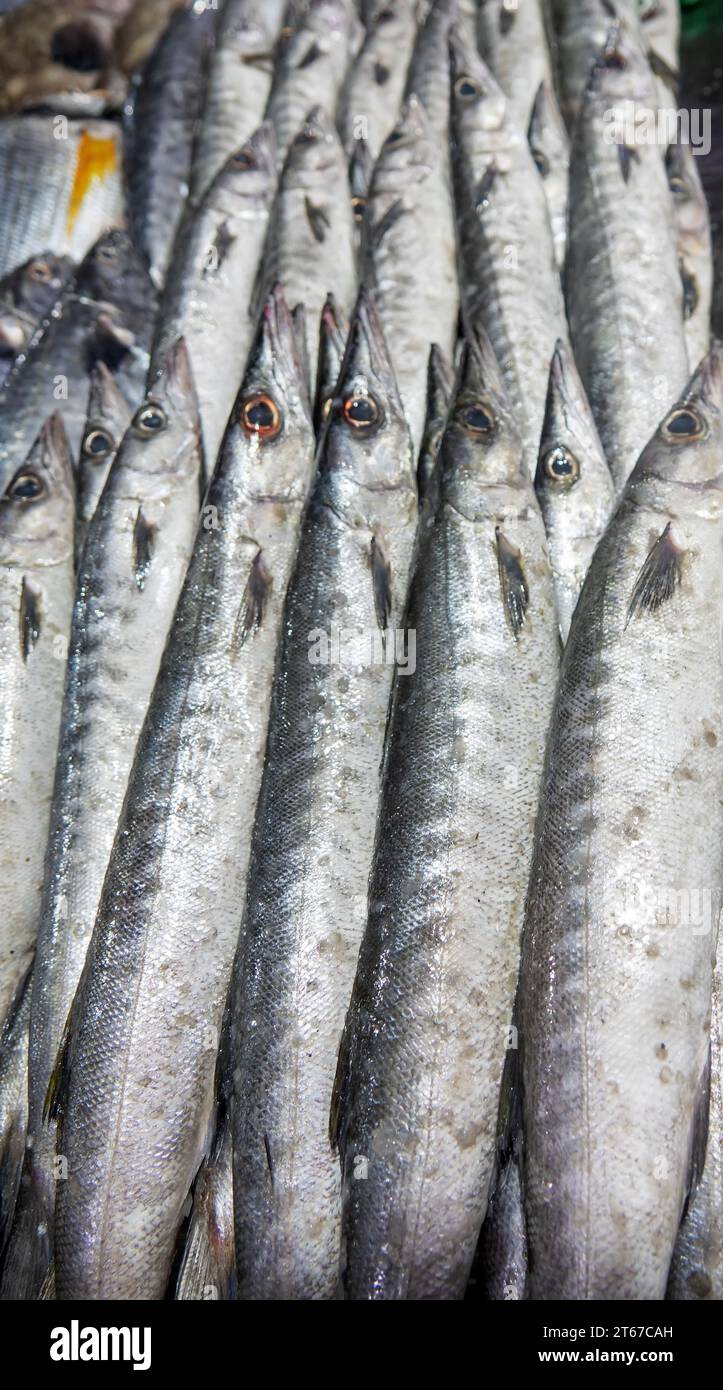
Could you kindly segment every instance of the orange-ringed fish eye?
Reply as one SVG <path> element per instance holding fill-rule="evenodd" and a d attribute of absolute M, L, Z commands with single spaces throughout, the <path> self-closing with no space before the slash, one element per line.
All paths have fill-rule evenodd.
<path fill-rule="evenodd" d="M 258 394 L 250 397 L 244 402 L 241 413 L 241 423 L 246 433 L 250 436 L 255 436 L 267 440 L 277 436 L 281 428 L 281 414 L 276 404 L 271 397 L 265 394 Z"/>

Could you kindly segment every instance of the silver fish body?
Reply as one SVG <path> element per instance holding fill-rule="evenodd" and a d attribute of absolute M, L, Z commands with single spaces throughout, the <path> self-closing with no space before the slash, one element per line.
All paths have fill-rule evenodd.
<path fill-rule="evenodd" d="M 30 1018 L 31 966 L 20 985 L 12 1006 L 0 1030 L 0 1267 L 4 1248 L 12 1221 L 22 1170 L 27 1124 L 28 1070 L 28 1051 Z"/>
<path fill-rule="evenodd" d="M 717 343 L 640 457 L 590 568 L 566 643 L 546 759 L 524 930 L 520 995 L 524 1170 L 531 1299 L 662 1299 L 683 1207 L 704 1137 L 712 971 L 723 882 L 722 660 L 719 642 L 711 637 L 719 625 L 723 544 L 723 348 Z"/>
<path fill-rule="evenodd" d="M 535 485 L 548 540 L 561 639 L 566 642 L 573 613 L 594 552 L 608 522 L 614 503 L 614 487 L 588 402 L 571 353 L 563 343 L 559 343 L 552 358 L 546 406 Z"/>
<path fill-rule="evenodd" d="M 527 129 L 535 96 L 541 83 L 550 85 L 552 81 L 552 67 L 546 27 L 544 0 L 481 0 L 478 10 L 477 30 L 480 53 L 507 97 L 509 118 L 519 129 Z"/>
<path fill-rule="evenodd" d="M 80 447 L 77 474 L 76 554 L 80 557 L 88 526 L 94 514 L 114 458 L 131 421 L 132 411 L 126 399 L 116 384 L 112 374 L 103 362 L 98 362 L 91 374 L 86 423 Z"/>
<path fill-rule="evenodd" d="M 273 133 L 267 123 L 257 130 L 246 145 L 226 163 L 196 209 L 190 204 L 180 226 L 157 321 L 148 381 L 151 386 L 172 342 L 182 335 L 188 344 L 200 408 L 207 475 L 211 475 L 233 403 L 237 394 L 254 331 L 252 297 L 276 182 Z"/>
<path fill-rule="evenodd" d="M 375 166 L 367 200 L 362 279 L 374 295 L 390 350 L 395 374 L 410 429 L 415 456 L 420 446 L 425 423 L 427 368 L 431 344 L 436 341 L 447 359 L 453 356 L 459 309 L 453 208 L 447 184 L 443 176 L 423 103 L 412 95 L 402 109 L 402 113 Z"/>
<path fill-rule="evenodd" d="M 239 926 L 254 809 L 262 772 L 268 708 L 284 597 L 313 460 L 314 438 L 289 312 L 278 291 L 265 304 L 262 325 L 204 504 L 201 523 L 138 748 L 98 912 L 84 978 L 74 1006 L 67 1052 L 68 1088 L 61 1100 L 61 1146 L 75 1180 L 56 1189 L 56 1287 L 60 1297 L 162 1298 L 167 1285 L 183 1209 L 202 1158 L 210 1120 L 219 1032 Z"/>
<path fill-rule="evenodd" d="M 405 623 L 416 635 L 416 670 L 395 676 L 367 922 L 341 1051 L 332 1121 L 343 1166 L 342 1285 L 348 1299 L 458 1299 L 463 1297 L 485 1208 L 495 1149 L 498 1098 L 518 970 L 520 937 L 545 736 L 557 676 L 557 631 L 545 536 L 502 380 L 489 343 L 470 342 L 465 350 L 440 454 L 440 500 L 435 519 L 420 542 Z"/>
<path fill-rule="evenodd" d="M 452 154 L 459 241 L 462 301 L 471 322 L 481 323 L 492 342 L 518 422 L 530 476 L 534 477 L 545 404 L 549 366 L 557 339 L 568 340 L 564 306 L 543 185 L 533 161 L 525 131 L 517 131 L 507 114 L 505 97 L 471 45 L 458 30 L 453 42 Z"/>
<path fill-rule="evenodd" d="M 365 39 L 341 93 L 338 121 L 342 140 L 349 156 L 357 139 L 365 139 L 375 161 L 398 116 L 417 30 L 411 0 L 392 0 L 389 4 L 380 5 L 370 20 Z"/>
<path fill-rule="evenodd" d="M 448 55 L 450 31 L 456 15 L 458 0 L 434 0 L 419 27 L 408 70 L 404 96 L 406 100 L 415 95 L 421 102 L 426 112 L 432 139 L 435 143 L 445 172 L 448 176 L 450 112 L 450 68 Z"/>
<path fill-rule="evenodd" d="M 4 731 L 0 746 L 0 1028 L 5 1019 L 14 996 L 31 963 L 35 945 L 57 747 L 74 585 L 72 553 L 75 501 L 70 454 L 62 423 L 57 415 L 50 418 L 0 499 L 0 680 Z"/>
<path fill-rule="evenodd" d="M 669 189 L 660 148 L 654 144 L 626 144 L 627 133 L 610 122 L 610 111 L 624 113 L 626 100 L 653 107 L 655 103 L 651 73 L 636 37 L 627 26 L 613 30 L 587 87 L 571 152 L 569 249 L 565 275 L 567 306 L 572 346 L 616 487 L 622 488 L 643 446 L 688 379 L 688 366 L 683 321 L 683 295 L 672 225 Z"/>
<path fill-rule="evenodd" d="M 30 1047 L 30 1132 L 33 1138 L 23 1199 L 17 1210 L 12 1276 L 30 1296 L 43 1280 L 52 1251 L 55 1125 L 44 1122 L 57 1078 L 56 1062 L 68 1016 L 84 963 L 137 741 L 190 554 L 198 516 L 200 481 L 200 438 L 198 412 L 187 352 L 181 341 L 172 350 L 151 395 L 137 411 L 119 449 L 87 535 L 76 590 L 34 975 Z"/>
<path fill-rule="evenodd" d="M 352 0 L 311 0 L 301 8 L 296 24 L 283 29 L 276 52 L 273 83 L 265 114 L 273 124 L 276 134 L 279 162 L 283 163 L 290 144 L 312 108 L 319 105 L 331 118 L 335 116 L 344 77 L 361 43 L 364 32 Z"/>
<path fill-rule="evenodd" d="M 637 0 L 570 0 L 551 0 L 555 32 L 557 90 L 563 117 L 569 131 L 573 132 L 576 121 L 593 66 L 605 44 L 612 25 L 618 17 L 634 27 L 637 23 Z"/>
<path fill-rule="evenodd" d="M 528 139 L 533 159 L 543 182 L 553 240 L 555 259 L 558 269 L 562 272 L 566 256 L 569 175 L 569 141 L 553 89 L 544 81 L 539 87 L 532 109 L 528 131 Z"/>
<path fill-rule="evenodd" d="M 666 156 L 666 167 L 672 199 L 673 223 L 683 290 L 684 329 L 689 363 L 693 369 L 708 350 L 711 334 L 711 310 L 713 290 L 713 253 L 709 212 L 705 193 L 691 146 L 680 141 L 670 143 Z"/>
<path fill-rule="evenodd" d="M 31 258 L 21 266 L 10 272 L 0 283 L 0 389 L 4 383 L 17 358 L 27 350 L 31 342 L 42 329 L 67 285 L 73 272 L 73 264 L 70 259 L 47 252 Z"/>
<path fill-rule="evenodd" d="M 337 1052 L 363 928 L 366 886 L 372 851 L 381 754 L 391 680 L 390 647 L 378 652 L 383 633 L 389 644 L 401 621 L 418 514 L 410 444 L 379 321 L 364 291 L 354 315 L 336 400 L 320 445 L 317 475 L 302 528 L 298 557 L 288 592 L 271 711 L 264 773 L 254 829 L 246 902 L 233 978 L 224 1073 L 231 1094 L 237 1275 L 239 1298 L 329 1299 L 336 1290 L 340 1224 L 340 1172 L 329 1138 L 329 1108 Z"/>

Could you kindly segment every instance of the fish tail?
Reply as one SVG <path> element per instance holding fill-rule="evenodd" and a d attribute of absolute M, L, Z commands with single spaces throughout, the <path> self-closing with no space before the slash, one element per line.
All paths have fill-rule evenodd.
<path fill-rule="evenodd" d="M 34 1300 L 40 1297 L 51 1267 L 52 1211 L 43 1186 L 38 1181 L 33 1171 L 27 1148 L 16 1201 L 13 1222 L 3 1260 L 0 1300 Z"/>
<path fill-rule="evenodd" d="M 236 1296 L 236 1279 L 233 1214 L 233 1188 L 230 1131 L 223 1136 L 220 1148 L 203 1160 L 194 1185 L 193 1202 L 175 1290 L 175 1299 L 182 1301 L 234 1300 Z"/>

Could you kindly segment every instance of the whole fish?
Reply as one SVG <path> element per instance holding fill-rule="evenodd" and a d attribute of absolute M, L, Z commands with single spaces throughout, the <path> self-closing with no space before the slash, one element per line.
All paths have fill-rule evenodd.
<path fill-rule="evenodd" d="M 59 1298 L 162 1298 L 168 1282 L 183 1208 L 201 1161 L 211 1116 L 218 1037 L 238 932 L 255 804 L 261 779 L 273 669 L 286 589 L 314 455 L 314 435 L 289 312 L 279 291 L 265 305 L 261 327 L 206 499 L 195 547 L 142 733 L 102 894 L 84 978 L 73 1009 L 66 1058 L 69 1085 L 59 1101 L 61 1120 L 59 1143 L 75 1180 L 57 1187 L 56 1284 Z"/>
<path fill-rule="evenodd" d="M 316 388 L 314 412 L 314 421 L 316 433 L 320 435 L 325 421 L 332 407 L 348 337 L 349 325 L 346 316 L 337 304 L 333 295 L 329 294 L 322 310 L 319 334 L 319 353 L 316 377 Z"/>
<path fill-rule="evenodd" d="M 721 953 L 723 942 L 719 939 L 713 985 L 711 1026 L 710 1085 L 707 1141 L 705 1161 L 699 1184 L 691 1194 L 676 1243 L 665 1298 L 676 1301 L 723 1300 L 723 1034 Z"/>
<path fill-rule="evenodd" d="M 28 1044 L 30 1019 L 31 967 L 20 985 L 13 1004 L 0 1029 L 0 1261 L 12 1220 L 21 1176 L 27 1125 L 28 1067 Z"/>
<path fill-rule="evenodd" d="M 190 181 L 193 143 L 201 106 L 208 60 L 217 17 L 216 9 L 191 6 L 174 14 L 144 66 L 126 108 L 126 177 L 129 219 L 134 241 L 146 260 L 155 285 L 162 289 Z"/>
<path fill-rule="evenodd" d="M 352 310 L 356 291 L 356 270 L 354 248 L 354 228 L 344 152 L 333 124 L 320 108 L 314 108 L 309 114 L 290 146 L 281 176 L 260 269 L 260 285 L 264 288 L 278 281 L 283 285 L 290 304 L 304 302 L 307 351 L 311 369 L 311 389 L 313 395 L 318 357 L 320 316 L 327 295 L 330 291 L 344 315 Z"/>
<path fill-rule="evenodd" d="M 459 305 L 453 208 L 423 104 L 413 95 L 404 106 L 375 166 L 367 202 L 364 234 L 363 279 L 374 295 L 392 357 L 392 361 L 416 456 L 421 443 L 426 413 L 426 374 L 431 343 L 437 341 L 446 357 L 451 358 L 456 338 Z"/>
<path fill-rule="evenodd" d="M 48 326 L 11 371 L 0 394 L 0 487 L 4 487 L 23 461 L 33 441 L 39 420 L 57 410 L 63 419 L 74 460 L 77 456 L 85 425 L 90 371 L 101 360 L 112 370 L 125 395 L 133 404 L 142 397 L 155 304 L 152 284 L 126 232 L 113 231 L 102 237 L 80 265 Z"/>
<path fill-rule="evenodd" d="M 605 44 L 612 24 L 618 19 L 624 20 L 628 26 L 637 26 L 637 0 L 551 0 L 555 34 L 557 91 L 562 114 L 569 131 L 573 132 L 593 66 Z"/>
<path fill-rule="evenodd" d="M 196 209 L 190 204 L 180 225 L 157 321 L 148 380 L 151 386 L 172 342 L 181 334 L 187 341 L 199 401 L 207 472 L 211 474 L 241 378 L 254 331 L 252 297 L 276 181 L 273 134 L 269 124 L 262 125 L 245 146 L 229 159 Z"/>
<path fill-rule="evenodd" d="M 706 196 L 698 170 L 697 161 L 689 144 L 677 140 L 670 143 L 666 155 L 666 167 L 672 200 L 673 223 L 683 288 L 684 329 L 690 366 L 695 367 L 708 350 L 711 334 L 711 309 L 713 290 L 713 256 L 710 221 Z"/>
<path fill-rule="evenodd" d="M 69 258 L 56 256 L 47 252 L 29 260 L 9 273 L 0 283 L 0 388 L 3 385 L 16 359 L 27 350 L 36 333 L 41 331 L 55 304 L 59 300 L 71 277 L 73 265 Z"/>
<path fill-rule="evenodd" d="M 471 340 L 466 346 L 440 453 L 440 507 L 419 548 L 405 623 L 416 635 L 416 670 L 397 674 L 390 718 L 375 852 L 369 883 L 369 911 L 339 1062 L 332 1119 L 343 1168 L 342 1286 L 349 1299 L 462 1299 L 485 1209 L 495 1147 L 498 1099 L 516 980 L 535 808 L 557 672 L 557 631 L 544 531 L 499 369 L 489 343 Z"/>
<path fill-rule="evenodd" d="M 591 565 L 571 626 L 549 736 L 524 930 L 520 998 L 525 1205 L 530 1255 L 529 1292 L 532 1299 L 662 1299 L 687 1193 L 701 1170 L 707 1103 L 711 981 L 723 878 L 723 668 L 719 634 L 723 540 L 723 346 L 717 342 L 642 453 Z"/>
<path fill-rule="evenodd" d="M 610 119 L 610 113 L 624 113 L 626 100 L 651 108 L 656 104 L 648 63 L 630 26 L 616 25 L 593 72 L 582 105 L 571 151 L 569 248 L 565 276 L 568 315 L 574 352 L 616 488 L 621 489 L 659 420 L 684 387 L 688 375 L 681 282 L 672 227 L 670 195 L 660 146 L 648 143 L 625 143 L 629 136 L 624 124 Z"/>
<path fill-rule="evenodd" d="M 339 129 L 347 153 L 351 156 L 356 140 L 363 139 L 367 142 L 372 160 L 376 159 L 398 116 L 417 30 L 415 17 L 410 0 L 390 0 L 377 6 L 369 22 L 365 39 L 342 91 L 339 108 Z"/>
<path fill-rule="evenodd" d="M 535 484 L 547 536 L 561 639 L 566 642 L 572 616 L 593 555 L 613 509 L 614 487 L 587 399 L 569 348 L 559 341 L 553 354 Z"/>
<path fill-rule="evenodd" d="M 194 148 L 191 181 L 191 198 L 198 202 L 229 158 L 247 141 L 262 122 L 271 87 L 273 53 L 284 11 L 284 0 L 226 0 L 218 26 L 215 46 L 210 61 L 201 121 Z"/>
<path fill-rule="evenodd" d="M 543 182 L 552 234 L 555 259 L 558 268 L 561 272 L 565 263 L 567 232 L 569 170 L 569 143 L 564 123 L 552 88 L 544 81 L 539 87 L 532 110 L 528 131 L 528 139 L 533 159 Z"/>
<path fill-rule="evenodd" d="M 0 1025 L 4 1022 L 14 996 L 31 963 L 35 946 L 59 729 L 65 667 L 73 601 L 73 532 L 75 503 L 71 459 L 61 420 L 56 414 L 45 423 L 26 458 L 0 496 L 0 680 L 4 731 L 0 745 Z"/>
<path fill-rule="evenodd" d="M 52 1253 L 55 1125 L 45 1121 L 58 1077 L 56 1062 L 67 1019 L 86 956 L 137 741 L 192 548 L 198 513 L 200 477 L 200 426 L 187 349 L 181 341 L 171 349 L 163 372 L 135 415 L 119 449 L 87 534 L 76 591 L 33 985 L 30 1048 L 29 1130 L 32 1140 L 5 1271 L 5 1295 L 31 1297 L 42 1285 Z"/>
<path fill-rule="evenodd" d="M 276 134 L 279 164 L 283 163 L 289 146 L 313 107 L 320 106 L 331 117 L 335 116 L 342 83 L 362 41 L 363 31 L 352 0 L 311 0 L 302 8 L 296 24 L 282 29 L 274 63 L 274 77 L 265 116 L 273 123 Z"/>
<path fill-rule="evenodd" d="M 109 370 L 103 362 L 99 362 L 91 373 L 86 425 L 80 449 L 77 474 L 76 554 L 80 557 L 88 526 L 95 512 L 109 472 L 120 444 L 130 424 L 132 411 Z"/>
<path fill-rule="evenodd" d="M 552 67 L 545 22 L 545 0 L 481 0 L 478 10 L 477 30 L 480 53 L 508 100 L 508 118 L 519 129 L 527 129 L 535 96 L 542 82 L 550 87 L 552 83 Z"/>
<path fill-rule="evenodd" d="M 118 125 L 110 121 L 76 121 L 61 115 L 34 114 L 0 120 L 0 185 L 3 191 L 2 212 L 0 219 L 0 276 L 4 276 L 29 259 L 49 251 L 79 261 L 107 229 L 122 226 L 124 213 L 121 171 L 121 137 Z"/>
<path fill-rule="evenodd" d="M 530 477 L 535 472 L 545 404 L 549 366 L 557 339 L 567 340 L 567 326 L 543 184 L 534 165 L 525 130 L 519 131 L 506 113 L 506 101 L 498 86 L 461 31 L 455 32 L 452 47 L 453 95 L 452 99 L 453 163 L 460 258 L 462 299 L 470 321 L 483 325 L 497 356 L 522 438 Z"/>
<path fill-rule="evenodd" d="M 224 1095 L 231 1089 L 237 1274 L 239 1298 L 325 1299 L 335 1296 L 340 1225 L 340 1172 L 329 1138 L 329 1106 L 337 1052 L 364 923 L 366 885 L 372 852 L 381 756 L 397 630 L 401 620 L 418 514 L 410 442 L 379 320 L 367 292 L 362 291 L 353 319 L 337 394 L 320 446 L 318 472 L 302 528 L 299 552 L 287 596 L 272 702 L 264 772 L 254 828 L 246 902 L 231 992 L 231 1023 L 223 1051 Z"/>

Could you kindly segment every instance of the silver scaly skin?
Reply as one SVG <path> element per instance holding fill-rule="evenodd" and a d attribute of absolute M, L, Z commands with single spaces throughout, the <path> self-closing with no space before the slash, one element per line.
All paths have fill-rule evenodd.
<path fill-rule="evenodd" d="M 452 357 L 456 340 L 459 304 L 453 207 L 447 184 L 443 178 L 424 106 L 412 95 L 405 106 L 376 163 L 367 200 L 363 242 L 362 279 L 374 296 L 390 351 L 396 379 L 409 425 L 415 456 L 420 446 L 425 423 L 427 366 L 431 343 L 438 342 L 446 358 Z"/>
<path fill-rule="evenodd" d="M 533 101 L 541 83 L 552 84 L 552 65 L 547 36 L 544 0 L 480 0 L 477 21 L 477 34 L 480 53 L 507 97 L 509 118 L 518 129 L 526 129 L 530 119 Z"/>
<path fill-rule="evenodd" d="M 562 272 L 566 256 L 570 149 L 566 129 L 552 88 L 544 81 L 539 88 L 532 109 L 528 131 L 528 139 L 534 162 L 542 179 L 552 234 L 555 258 L 558 269 Z"/>
<path fill-rule="evenodd" d="M 331 292 L 342 313 L 348 314 L 353 306 L 357 285 L 354 227 L 345 156 L 334 126 L 321 108 L 312 108 L 292 140 L 280 178 L 259 273 L 259 287 L 264 294 L 272 283 L 282 283 L 290 306 L 302 301 L 305 312 L 305 331 L 313 397 L 317 367 L 320 317 L 327 294 Z"/>
<path fill-rule="evenodd" d="M 570 349 L 558 342 L 551 363 L 545 415 L 535 482 L 535 489 L 545 525 L 550 555 L 561 639 L 565 643 L 573 613 L 594 552 L 608 522 L 614 503 L 614 487 L 588 402 Z"/>
<path fill-rule="evenodd" d="M 167 1286 L 183 1208 L 202 1159 L 210 1121 L 219 1030 L 239 928 L 254 810 L 261 778 L 272 677 L 284 602 L 314 456 L 314 435 L 289 312 L 279 289 L 269 299 L 206 499 L 192 556 L 139 742 L 95 924 L 86 970 L 74 1004 L 66 1055 L 68 1083 L 59 1097 L 59 1148 L 67 1157 L 70 1179 L 56 1188 L 56 1287 L 60 1298 L 162 1298 Z"/>
<path fill-rule="evenodd" d="M 117 386 L 110 370 L 100 361 L 91 372 L 86 424 L 80 447 L 77 474 L 76 555 L 80 558 L 88 526 L 94 514 L 115 456 L 131 421 L 132 411 L 125 398 Z"/>
<path fill-rule="evenodd" d="M 32 968 L 30 966 L 0 1030 L 0 1269 L 2 1264 L 2 1255 L 12 1221 L 22 1169 L 27 1126 L 28 1082 L 28 1056 Z"/>
<path fill-rule="evenodd" d="M 523 1180 L 530 1254 L 530 1297 L 539 1299 L 662 1299 L 686 1196 L 701 1169 L 707 1099 L 711 985 L 723 880 L 723 665 L 719 638 L 723 571 L 723 347 L 717 342 L 642 453 L 592 563 L 571 625 L 549 737 L 523 939 L 519 1026 L 522 1067 Z"/>
<path fill-rule="evenodd" d="M 691 146 L 680 141 L 670 143 L 666 156 L 666 167 L 672 200 L 673 224 L 683 288 L 684 330 L 690 367 L 695 368 L 708 349 L 711 335 L 711 310 L 713 291 L 713 252 L 708 204 Z"/>
<path fill-rule="evenodd" d="M 317 475 L 303 524 L 297 561 L 287 595 L 281 647 L 273 693 L 264 773 L 253 835 L 247 894 L 231 991 L 230 1024 L 223 1049 L 222 1080 L 232 1111 L 236 1255 L 240 1298 L 330 1299 L 337 1285 L 341 1187 L 339 1165 L 329 1138 L 329 1108 L 338 1048 L 364 924 L 366 888 L 372 853 L 380 763 L 392 675 L 390 642 L 401 622 L 417 522 L 417 505 L 410 441 L 380 324 L 370 297 L 362 290 L 354 315 L 336 399 L 320 444 Z"/>
<path fill-rule="evenodd" d="M 0 742 L 0 1028 L 32 961 L 37 930 L 43 874 L 74 592 L 73 539 L 75 501 L 71 456 L 61 419 L 55 414 L 43 426 L 29 454 L 0 497 L 0 701 L 2 708 L 2 738 Z"/>
<path fill-rule="evenodd" d="M 520 938 L 547 724 L 557 676 L 558 644 L 552 585 L 543 527 L 523 460 L 520 439 L 489 342 L 471 340 L 466 346 L 440 453 L 440 500 L 435 519 L 420 542 L 405 625 L 416 632 L 416 671 L 395 677 L 366 928 L 340 1056 L 332 1118 L 343 1167 L 342 1286 L 348 1299 L 462 1299 L 485 1209 L 494 1156 L 499 1091 L 518 970 Z"/>
<path fill-rule="evenodd" d="M 530 478 L 534 476 L 544 412 L 550 360 L 557 340 L 568 341 L 567 325 L 543 183 L 535 167 L 525 130 L 517 131 L 507 114 L 505 97 L 469 41 L 458 29 L 452 41 L 452 157 L 457 215 L 462 301 L 470 321 L 484 326 L 500 365 L 520 433 Z"/>
<path fill-rule="evenodd" d="M 377 5 L 375 14 L 370 18 L 365 39 L 340 96 L 338 123 L 341 136 L 347 154 L 351 156 L 356 140 L 365 139 L 375 161 L 398 116 L 417 30 L 411 0 L 385 0 Z"/>
<path fill-rule="evenodd" d="M 610 111 L 624 112 L 626 100 L 654 109 L 655 99 L 650 69 L 633 31 L 620 24 L 612 30 L 590 78 L 572 144 L 570 171 L 570 221 L 565 283 L 571 342 L 616 488 L 621 489 L 658 421 L 683 389 L 689 373 L 683 322 L 683 296 L 672 224 L 671 200 L 661 148 L 656 143 L 625 144 L 626 132 L 610 124 Z"/>
<path fill-rule="evenodd" d="M 226 0 L 219 22 L 214 50 L 210 61 L 202 115 L 194 149 L 191 182 L 191 201 L 198 203 L 226 162 L 250 137 L 262 122 L 271 86 L 273 53 L 284 11 L 284 0 Z"/>
<path fill-rule="evenodd" d="M 319 105 L 331 118 L 335 116 L 343 82 L 363 41 L 364 30 L 358 18 L 353 0 L 311 0 L 303 6 L 295 5 L 292 0 L 275 55 L 273 82 L 265 114 L 275 128 L 280 165 L 284 161 L 289 145 L 313 107 Z"/>
<path fill-rule="evenodd" d="M 406 102 L 413 94 L 420 100 L 426 112 L 431 138 L 437 151 L 444 175 L 449 180 L 450 77 L 449 58 L 449 42 L 450 30 L 457 13 L 458 0 L 433 0 L 428 13 L 419 27 L 407 75 L 404 97 Z"/>
<path fill-rule="evenodd" d="M 197 208 L 190 203 L 180 225 L 157 320 L 148 379 L 150 389 L 172 343 L 180 336 L 185 337 L 191 360 L 201 416 L 206 474 L 212 474 L 254 333 L 253 298 L 257 272 L 276 185 L 276 171 L 273 130 L 266 123 L 257 130 L 244 147 L 232 155 L 214 181 Z"/>
<path fill-rule="evenodd" d="M 152 393 L 136 413 L 117 454 L 87 536 L 77 582 L 33 983 L 30 1053 L 30 1133 L 33 1142 L 12 1239 L 14 1249 L 4 1276 L 21 1296 L 34 1296 L 43 1281 L 52 1252 L 55 1127 L 46 1117 L 57 1079 L 56 1061 L 89 942 L 137 742 L 193 544 L 198 515 L 200 483 L 200 425 L 188 354 L 182 341 L 173 347 Z"/>

